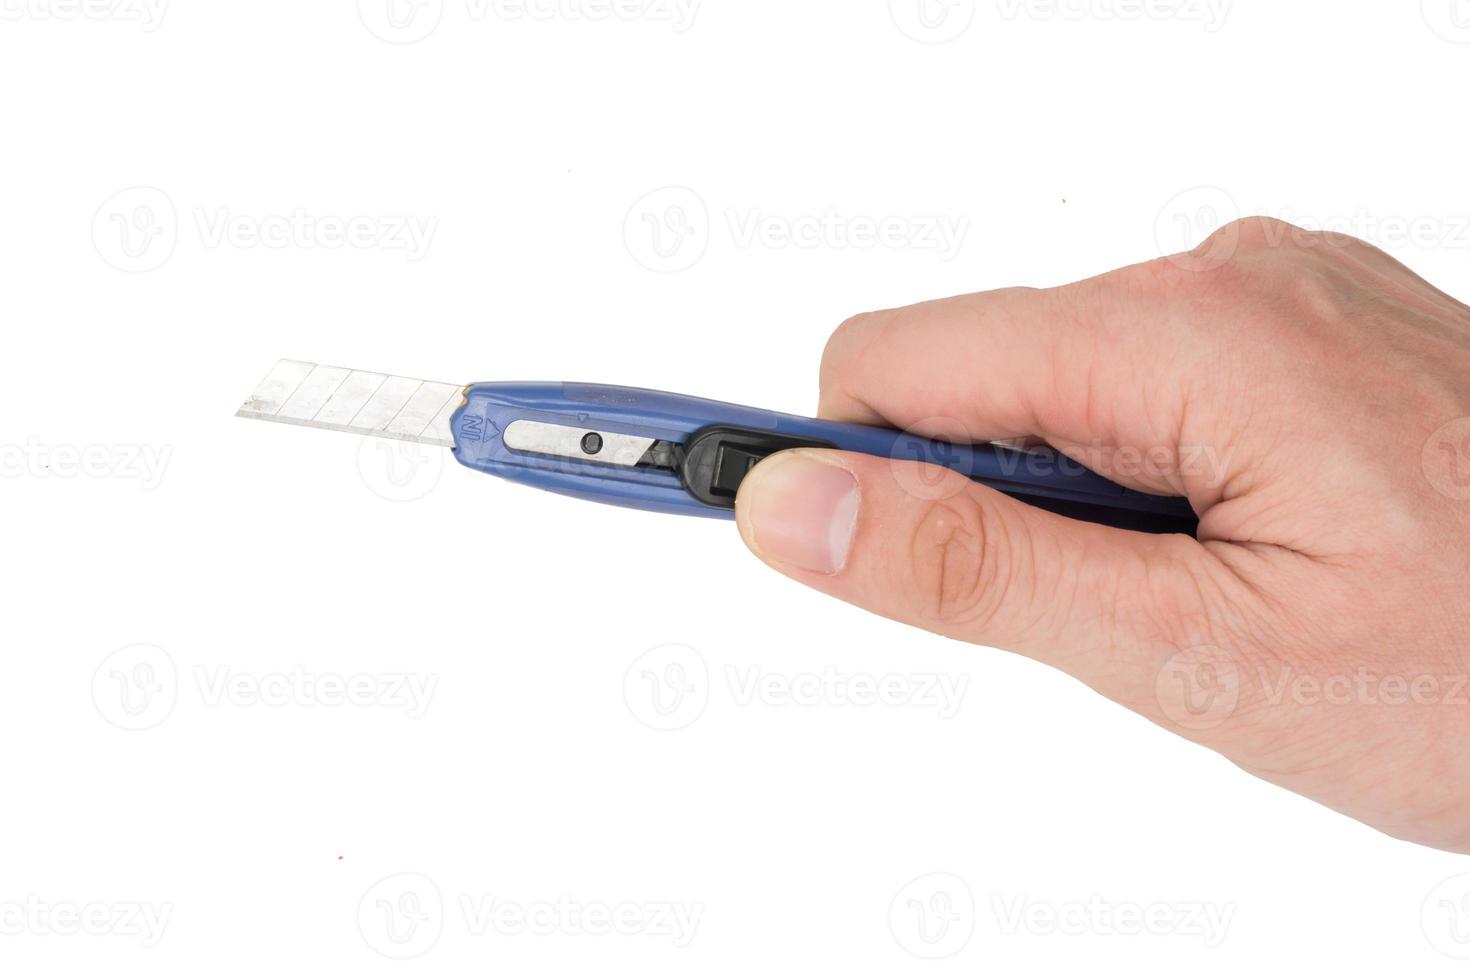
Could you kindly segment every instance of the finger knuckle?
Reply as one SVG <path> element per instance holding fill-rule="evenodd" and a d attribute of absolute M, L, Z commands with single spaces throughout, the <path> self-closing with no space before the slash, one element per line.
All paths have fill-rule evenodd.
<path fill-rule="evenodd" d="M 916 593 L 922 605 L 921 614 L 933 622 L 948 627 L 982 627 L 990 623 L 1005 603 L 1005 594 L 1011 580 L 1008 561 L 1009 546 L 1002 527 L 973 499 L 960 497 L 928 502 L 923 506 L 912 534 L 909 559 Z"/>
<path fill-rule="evenodd" d="M 1297 226 L 1285 221 L 1267 216 L 1258 215 L 1244 217 L 1230 222 L 1218 229 L 1210 238 L 1224 237 L 1237 242 L 1246 250 L 1264 250 L 1278 248 L 1298 241 L 1305 231 Z"/>
<path fill-rule="evenodd" d="M 867 312 L 847 318 L 833 332 L 826 343 L 821 359 L 819 373 L 819 390 L 824 393 L 844 390 L 844 380 L 850 380 L 865 352 L 884 328 L 888 318 L 887 314 L 880 312 Z"/>
<path fill-rule="evenodd" d="M 880 314 L 871 312 L 854 315 L 842 321 L 829 337 L 822 355 L 822 369 L 824 374 L 830 370 L 836 370 L 842 365 L 850 362 L 866 341 L 877 328 Z"/>
<path fill-rule="evenodd" d="M 1210 241 L 1224 241 L 1234 245 L 1234 257 L 1243 262 L 1257 261 L 1266 264 L 1289 267 L 1296 262 L 1310 261 L 1312 257 L 1330 257 L 1332 253 L 1350 247 L 1371 247 L 1350 235 L 1338 231 L 1309 229 L 1283 220 L 1265 216 L 1253 216 L 1231 222 L 1214 233 L 1200 249 L 1205 250 Z"/>
<path fill-rule="evenodd" d="M 1214 304 L 1244 301 L 1263 291 L 1274 291 L 1269 283 L 1279 270 L 1293 268 L 1305 258 L 1313 240 L 1311 233 L 1287 222 L 1264 216 L 1252 216 L 1229 222 L 1212 233 L 1194 249 L 1184 255 L 1159 258 L 1126 271 L 1126 285 L 1138 292 L 1167 300 L 1201 300 Z"/>

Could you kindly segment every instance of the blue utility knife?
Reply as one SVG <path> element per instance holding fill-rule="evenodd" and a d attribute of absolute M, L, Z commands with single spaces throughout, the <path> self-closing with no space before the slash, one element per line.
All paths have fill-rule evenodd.
<path fill-rule="evenodd" d="M 282 359 L 237 412 L 242 416 L 446 447 L 465 466 L 523 484 L 597 502 L 682 515 L 731 518 L 739 483 L 755 464 L 772 453 L 799 447 L 828 448 L 941 465 L 1032 505 L 1073 518 L 1140 532 L 1195 534 L 1198 520 L 1185 499 L 1145 494 L 1120 487 L 1053 450 L 945 443 L 896 430 L 795 416 L 666 392 L 606 385 L 552 382 L 455 385 Z"/>

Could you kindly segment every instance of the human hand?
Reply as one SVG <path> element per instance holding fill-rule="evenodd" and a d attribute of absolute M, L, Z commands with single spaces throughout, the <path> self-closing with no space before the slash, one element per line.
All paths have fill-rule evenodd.
<path fill-rule="evenodd" d="M 859 316 L 841 325 L 827 345 L 821 368 L 820 415 L 961 441 L 1038 438 L 1130 488 L 1187 496 L 1201 520 L 1198 537 L 1141 534 L 1075 522 L 1032 508 L 941 468 L 826 450 L 793 450 L 762 461 L 741 485 L 736 512 L 743 539 L 763 561 L 800 582 L 885 616 L 958 639 L 1013 650 L 1060 668 L 1161 725 L 1213 748 L 1247 770 L 1403 839 L 1470 853 L 1470 503 L 1470 308 L 1441 293 L 1384 253 L 1355 239 L 1253 218 L 1224 227 L 1197 249 L 1052 290 L 999 290 Z"/>

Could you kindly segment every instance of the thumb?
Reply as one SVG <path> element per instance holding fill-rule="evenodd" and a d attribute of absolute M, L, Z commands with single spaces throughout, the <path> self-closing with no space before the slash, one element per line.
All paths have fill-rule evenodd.
<path fill-rule="evenodd" d="M 740 485 L 736 511 L 742 537 L 754 553 L 773 568 L 809 586 L 892 619 L 966 641 L 1013 650 L 1059 666 L 1120 701 L 1151 704 L 1161 654 L 1199 640 L 1227 583 L 1220 564 L 1198 541 L 1183 535 L 1149 535 L 1074 521 L 1023 504 L 952 471 L 931 465 L 834 451 L 801 449 L 776 454 L 758 464 Z"/>

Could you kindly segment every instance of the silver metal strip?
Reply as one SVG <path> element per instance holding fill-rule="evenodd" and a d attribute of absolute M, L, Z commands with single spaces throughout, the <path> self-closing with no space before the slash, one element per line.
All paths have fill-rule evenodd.
<path fill-rule="evenodd" d="M 598 430 L 526 420 L 517 420 L 506 427 L 503 436 L 504 446 L 515 451 L 536 453 L 577 460 L 591 461 L 626 467 L 634 467 L 653 444 L 655 438 L 605 432 Z"/>

